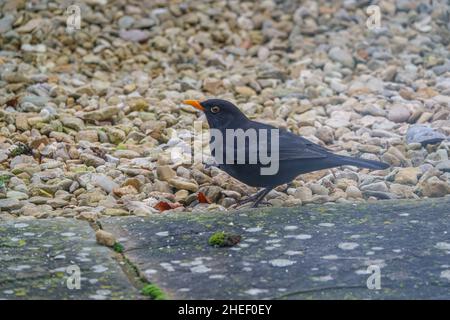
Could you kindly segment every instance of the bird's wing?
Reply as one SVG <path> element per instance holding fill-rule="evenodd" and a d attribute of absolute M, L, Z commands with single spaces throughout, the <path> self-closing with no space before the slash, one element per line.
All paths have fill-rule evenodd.
<path fill-rule="evenodd" d="M 244 145 L 237 143 L 230 146 L 225 142 L 227 151 L 224 150 L 224 160 L 225 158 L 225 153 L 231 152 L 235 155 L 240 154 L 238 153 L 244 154 L 248 157 L 255 156 L 259 159 L 260 154 L 252 154 L 254 153 L 259 153 L 261 144 L 266 145 L 266 152 L 271 152 L 272 145 L 276 140 L 272 141 L 270 130 L 275 129 L 279 130 L 278 133 L 278 148 L 279 160 L 311 159 L 319 159 L 327 157 L 330 151 L 302 137 L 283 129 L 279 129 L 270 125 L 255 122 L 251 122 L 248 128 L 243 129 L 267 129 L 267 138 L 260 141 L 258 140 L 258 149 L 255 144 L 249 145 L 248 140 Z M 273 149 L 276 153 L 276 144 Z"/>
<path fill-rule="evenodd" d="M 318 159 L 325 158 L 329 154 L 329 150 L 306 139 L 302 137 L 282 129 L 280 129 L 279 134 L 279 160 L 309 159 Z"/>

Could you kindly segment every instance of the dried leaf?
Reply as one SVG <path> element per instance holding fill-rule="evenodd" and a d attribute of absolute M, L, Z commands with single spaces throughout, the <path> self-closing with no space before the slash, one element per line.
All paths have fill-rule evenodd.
<path fill-rule="evenodd" d="M 11 99 L 6 102 L 6 104 L 7 106 L 15 108 L 17 106 L 18 102 L 18 97 L 15 97 Z"/>
<path fill-rule="evenodd" d="M 198 192 L 197 197 L 198 201 L 201 203 L 206 203 L 210 204 L 211 202 L 206 196 L 203 192 Z"/>
<path fill-rule="evenodd" d="M 156 209 L 162 212 L 166 210 L 169 210 L 177 208 L 183 206 L 179 203 L 171 203 L 163 201 L 159 201 L 154 207 Z"/>

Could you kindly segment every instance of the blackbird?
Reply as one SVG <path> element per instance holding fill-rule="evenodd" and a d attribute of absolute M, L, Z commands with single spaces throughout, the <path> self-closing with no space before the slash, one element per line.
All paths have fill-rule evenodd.
<path fill-rule="evenodd" d="M 263 188 L 259 192 L 238 204 L 254 201 L 252 207 L 257 207 L 268 193 L 277 186 L 291 181 L 300 174 L 345 165 L 374 169 L 385 169 L 390 166 L 386 163 L 334 154 L 329 150 L 302 137 L 283 129 L 279 129 L 273 126 L 250 120 L 233 103 L 220 99 L 209 99 L 204 101 L 190 100 L 182 101 L 205 113 L 211 131 L 222 133 L 223 137 L 221 141 L 210 140 L 210 146 L 215 145 L 211 149 L 213 157 L 219 160 L 219 168 L 238 180 L 250 186 Z M 256 132 L 257 141 L 252 141 L 245 139 L 244 143 L 237 143 L 236 137 L 226 139 L 228 131 L 238 131 L 241 128 L 244 132 L 248 130 Z M 277 169 L 275 173 L 263 174 L 262 169 L 268 167 L 267 161 L 263 162 L 260 155 L 269 150 L 278 152 L 275 158 Z M 252 152 L 258 152 L 257 161 L 250 162 Z M 267 134 L 260 134 L 264 131 L 278 132 L 278 137 Z M 239 161 L 238 152 L 244 152 L 245 161 Z M 218 142 L 224 144 L 223 148 L 217 148 Z M 270 148 L 276 143 L 278 147 L 274 149 Z"/>

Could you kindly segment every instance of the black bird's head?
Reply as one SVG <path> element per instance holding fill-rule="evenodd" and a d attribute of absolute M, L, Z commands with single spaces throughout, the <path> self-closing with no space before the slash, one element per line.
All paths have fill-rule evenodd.
<path fill-rule="evenodd" d="M 183 103 L 188 104 L 205 113 L 210 128 L 230 128 L 242 121 L 248 121 L 248 119 L 239 109 L 239 108 L 232 103 L 228 101 L 219 99 L 209 99 L 201 102 L 196 100 L 184 100 Z"/>

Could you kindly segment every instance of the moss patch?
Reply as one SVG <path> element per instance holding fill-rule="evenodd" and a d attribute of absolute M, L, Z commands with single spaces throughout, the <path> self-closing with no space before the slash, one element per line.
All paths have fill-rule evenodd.
<path fill-rule="evenodd" d="M 124 249 L 124 247 L 121 243 L 117 242 L 113 245 L 113 250 L 118 253 L 123 253 Z"/>
<path fill-rule="evenodd" d="M 146 296 L 148 296 L 155 300 L 165 300 L 166 298 L 165 294 L 164 293 L 159 287 L 154 284 L 147 284 L 142 288 L 141 293 Z"/>
<path fill-rule="evenodd" d="M 233 246 L 237 244 L 241 241 L 241 236 L 236 234 L 229 233 L 223 232 L 225 231 L 221 231 L 215 233 L 211 235 L 208 241 L 208 244 L 212 246 L 221 247 L 229 247 Z"/>
<path fill-rule="evenodd" d="M 22 143 L 19 143 L 12 151 L 11 149 L 10 155 L 13 157 L 24 154 L 31 155 L 32 153 L 32 151 L 30 147 L 29 146 Z"/>

